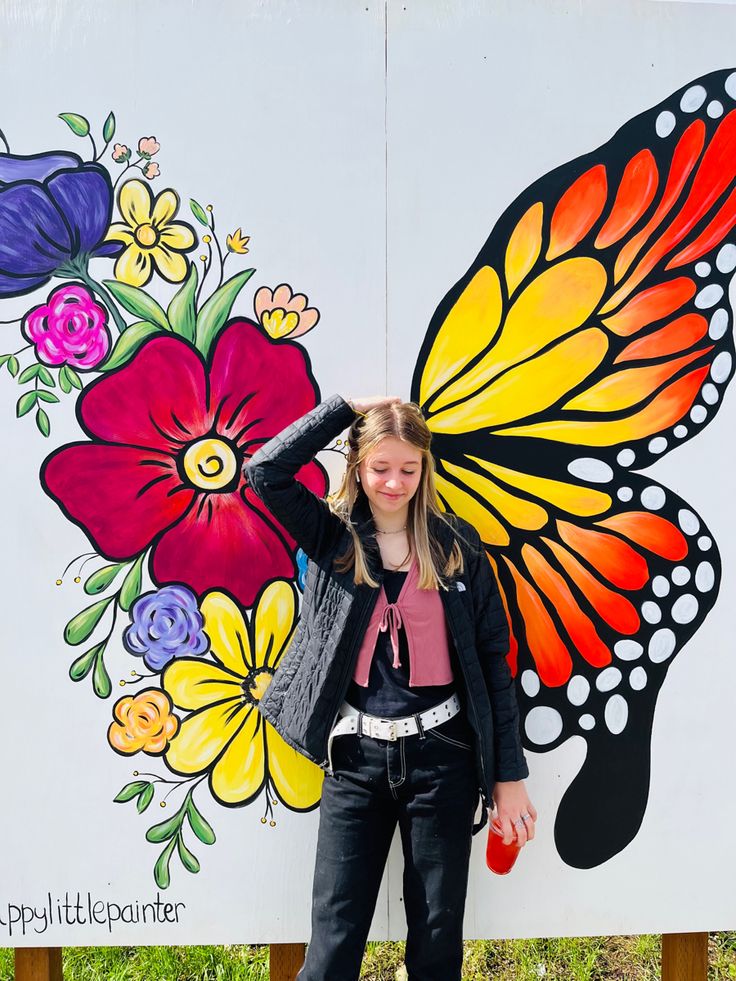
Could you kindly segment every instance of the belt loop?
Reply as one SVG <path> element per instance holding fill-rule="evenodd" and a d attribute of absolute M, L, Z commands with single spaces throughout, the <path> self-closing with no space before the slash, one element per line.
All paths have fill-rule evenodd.
<path fill-rule="evenodd" d="M 363 717 L 364 713 L 359 711 L 357 719 L 357 732 L 358 738 L 363 738 Z"/>
<path fill-rule="evenodd" d="M 426 739 L 425 731 L 419 713 L 412 715 L 417 725 L 417 729 L 420 740 Z"/>

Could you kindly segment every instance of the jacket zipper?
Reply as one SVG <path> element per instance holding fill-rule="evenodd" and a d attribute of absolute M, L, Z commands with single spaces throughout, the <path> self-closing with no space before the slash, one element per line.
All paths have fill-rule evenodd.
<path fill-rule="evenodd" d="M 346 668 L 341 679 L 338 690 L 339 696 L 337 700 L 337 705 L 332 722 L 328 731 L 328 737 L 336 723 L 343 700 L 349 684 L 360 643 L 362 642 L 364 629 L 377 601 L 380 590 L 374 590 L 375 594 L 367 604 L 354 633 L 355 639 L 349 655 L 346 659 Z M 320 765 L 329 775 L 334 776 L 329 755 Z"/>

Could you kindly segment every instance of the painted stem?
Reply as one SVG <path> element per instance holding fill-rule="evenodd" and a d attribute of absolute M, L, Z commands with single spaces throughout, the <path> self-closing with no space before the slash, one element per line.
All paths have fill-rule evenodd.
<path fill-rule="evenodd" d="M 128 326 L 122 317 L 112 297 L 106 288 L 91 278 L 86 270 L 77 269 L 77 273 L 87 286 L 100 297 L 108 308 L 114 320 L 119 332 L 122 333 Z"/>

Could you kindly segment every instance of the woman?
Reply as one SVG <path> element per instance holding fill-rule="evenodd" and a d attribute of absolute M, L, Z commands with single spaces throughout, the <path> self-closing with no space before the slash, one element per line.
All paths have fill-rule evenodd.
<path fill-rule="evenodd" d="M 462 519 L 441 513 L 437 503 L 429 431 L 418 407 L 395 398 L 373 397 L 351 401 L 333 395 L 261 448 L 245 467 L 250 485 L 309 557 L 300 622 L 294 640 L 258 709 L 291 746 L 325 768 L 313 891 L 312 934 L 301 981 L 350 981 L 357 978 L 391 840 L 398 822 L 404 854 L 404 900 L 408 927 L 405 961 L 410 981 L 460 981 L 462 958 L 462 926 L 474 814 L 480 795 L 485 806 L 495 803 L 506 843 L 533 839 L 536 814 L 522 783 L 528 772 L 521 747 L 514 684 L 507 665 L 508 629 L 497 586 L 477 532 Z M 349 426 L 347 467 L 340 488 L 327 504 L 296 479 L 299 470 Z"/>

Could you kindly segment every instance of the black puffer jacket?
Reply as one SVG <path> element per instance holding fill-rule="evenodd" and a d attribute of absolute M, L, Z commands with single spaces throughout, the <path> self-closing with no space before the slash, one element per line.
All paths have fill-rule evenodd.
<path fill-rule="evenodd" d="M 246 466 L 246 476 L 253 489 L 309 557 L 300 620 L 293 639 L 258 709 L 293 748 L 326 769 L 328 736 L 346 692 L 365 629 L 378 596 L 378 588 L 353 583 L 353 574 L 336 572 L 332 562 L 346 550 L 351 537 L 344 523 L 330 511 L 328 504 L 295 479 L 295 473 L 353 422 L 356 416 L 348 403 L 339 394 L 325 401 L 259 449 Z M 440 590 L 459 665 L 458 689 L 476 738 L 480 792 L 490 802 L 495 781 L 516 781 L 529 775 L 519 736 L 519 717 L 514 683 L 504 655 L 508 650 L 508 626 L 496 583 L 477 532 L 465 521 L 449 515 L 454 528 L 430 514 L 430 529 L 448 554 L 456 531 L 464 559 L 464 573 L 445 582 L 448 588 Z M 363 543 L 372 574 L 380 583 L 383 571 L 368 499 L 361 493 L 351 519 Z"/>

